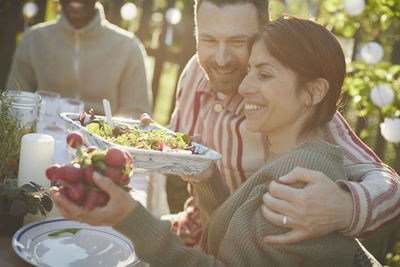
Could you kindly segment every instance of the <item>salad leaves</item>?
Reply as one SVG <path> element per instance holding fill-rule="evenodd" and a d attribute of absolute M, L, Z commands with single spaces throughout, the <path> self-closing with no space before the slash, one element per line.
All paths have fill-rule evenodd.
<path fill-rule="evenodd" d="M 194 147 L 190 146 L 191 142 L 189 135 L 181 133 L 172 134 L 168 131 L 163 129 L 148 129 L 147 125 L 142 124 L 136 125 L 126 125 L 117 123 L 113 130 L 104 120 L 98 119 L 93 119 L 85 126 L 87 130 L 104 138 L 110 142 L 124 146 L 132 147 L 138 149 L 152 150 L 168 152 L 175 152 L 189 154 L 194 154 Z"/>

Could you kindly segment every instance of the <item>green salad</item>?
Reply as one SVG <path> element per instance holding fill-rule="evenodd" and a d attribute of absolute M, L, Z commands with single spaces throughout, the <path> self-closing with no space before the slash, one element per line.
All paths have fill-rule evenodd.
<path fill-rule="evenodd" d="M 158 128 L 153 124 L 149 124 L 127 125 L 116 122 L 114 122 L 115 126 L 113 130 L 103 119 L 93 118 L 88 124 L 84 125 L 87 130 L 104 138 L 110 142 L 124 146 L 132 147 L 138 149 L 153 150 L 167 152 L 174 152 L 188 154 L 194 154 L 195 150 L 193 146 L 191 146 L 190 136 L 186 134 L 178 133 L 171 134 L 168 130 Z"/>

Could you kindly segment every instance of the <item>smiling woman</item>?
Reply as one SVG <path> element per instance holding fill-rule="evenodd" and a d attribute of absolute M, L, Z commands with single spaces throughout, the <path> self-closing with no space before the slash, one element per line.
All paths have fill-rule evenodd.
<path fill-rule="evenodd" d="M 358 245 L 353 238 L 344 236 L 336 232 L 292 245 L 271 245 L 264 242 L 264 235 L 287 233 L 290 229 L 286 228 L 291 221 L 286 215 L 278 226 L 264 219 L 260 206 L 264 192 L 268 192 L 271 182 L 299 166 L 323 173 L 333 180 L 342 179 L 346 176 L 343 165 L 343 154 L 340 148 L 319 139 L 318 132 L 319 123 L 311 130 L 302 132 L 303 122 L 316 114 L 316 110 L 326 98 L 335 104 L 340 94 L 341 87 L 331 86 L 330 77 L 317 73 L 304 84 L 299 82 L 297 70 L 285 65 L 285 61 L 273 57 L 264 41 L 273 42 L 278 40 L 280 35 L 287 36 L 294 51 L 303 55 L 310 61 L 323 50 L 319 44 L 312 51 L 306 48 L 314 44 L 315 40 L 323 40 L 321 45 L 330 47 L 329 56 L 340 62 L 345 60 L 339 46 L 336 46 L 336 39 L 321 26 L 311 21 L 286 16 L 271 24 L 253 39 L 248 73 L 239 91 L 245 98 L 246 115 L 248 119 L 247 127 L 251 130 L 265 132 L 268 136 L 274 153 L 265 165 L 240 186 L 231 196 L 218 171 L 214 165 L 198 176 L 183 176 L 182 178 L 193 183 L 204 229 L 201 239 L 201 250 L 197 247 L 187 247 L 171 230 L 171 225 L 167 222 L 153 217 L 146 209 L 106 178 L 99 175 L 94 176 L 96 184 L 111 196 L 106 206 L 87 212 L 63 197 L 56 188 L 52 189 L 56 204 L 66 217 L 77 220 L 83 218 L 85 222 L 96 225 L 111 225 L 118 231 L 131 239 L 140 258 L 152 265 L 175 266 L 299 266 L 352 266 L 355 253 Z M 309 32 L 304 38 L 295 32 L 301 27 Z M 327 92 L 331 90 L 337 91 L 332 98 Z M 343 77 L 336 81 L 340 85 L 343 81 Z M 269 126 L 265 125 L 264 119 L 268 119 Z M 333 109 L 327 117 L 335 114 Z M 294 187 L 303 187 L 300 183 Z M 290 59 L 290 53 L 285 56 Z"/>
<path fill-rule="evenodd" d="M 271 24 L 263 31 L 255 35 L 250 42 L 251 54 L 248 65 L 248 74 L 242 82 L 239 88 L 239 93 L 245 98 L 246 126 L 248 130 L 253 131 L 264 132 L 268 137 L 271 151 L 280 154 L 306 139 L 318 137 L 318 130 L 331 120 L 337 109 L 341 94 L 346 70 L 343 52 L 339 43 L 334 36 L 321 25 L 306 20 L 296 23 L 297 19 L 287 19 L 281 19 Z"/>
<path fill-rule="evenodd" d="M 260 131 L 266 133 L 270 142 L 283 135 L 284 141 L 279 144 L 280 149 L 283 149 L 282 143 L 292 146 L 294 145 L 287 142 L 291 140 L 295 143 L 296 137 L 299 133 L 301 126 L 310 115 L 312 110 L 308 108 L 307 101 L 309 101 L 309 96 L 305 90 L 296 91 L 297 85 L 297 77 L 295 72 L 283 65 L 270 54 L 266 49 L 262 41 L 258 41 L 254 43 L 249 61 L 249 70 L 248 74 L 243 81 L 239 89 L 239 93 L 244 96 L 245 102 L 246 128 L 251 131 Z M 274 146 L 271 146 L 272 151 L 276 152 Z M 288 132 L 292 136 L 287 136 Z"/>

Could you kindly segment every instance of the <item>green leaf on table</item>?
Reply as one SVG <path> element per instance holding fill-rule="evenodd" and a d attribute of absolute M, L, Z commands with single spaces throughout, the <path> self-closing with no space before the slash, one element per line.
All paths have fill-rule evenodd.
<path fill-rule="evenodd" d="M 39 206 L 30 203 L 28 206 L 29 213 L 33 214 L 33 215 L 37 214 L 39 208 L 37 207 Z"/>
<path fill-rule="evenodd" d="M 21 189 L 25 192 L 29 194 L 39 191 L 41 189 L 37 190 L 32 184 L 25 184 L 21 186 Z"/>
<path fill-rule="evenodd" d="M 35 190 L 36 188 L 36 191 L 40 191 L 44 189 L 44 187 L 43 186 L 32 181 L 29 183 L 32 185 Z"/>
<path fill-rule="evenodd" d="M 41 203 L 44 209 L 48 212 L 52 210 L 53 206 L 53 202 L 51 198 L 47 195 L 44 195 L 42 198 Z"/>
<path fill-rule="evenodd" d="M 46 216 L 46 212 L 42 206 L 39 206 L 39 210 L 42 216 Z"/>

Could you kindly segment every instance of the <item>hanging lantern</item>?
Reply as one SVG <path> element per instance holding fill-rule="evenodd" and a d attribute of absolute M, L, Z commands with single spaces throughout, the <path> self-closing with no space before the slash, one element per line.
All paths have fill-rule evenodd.
<path fill-rule="evenodd" d="M 356 16 L 361 14 L 364 11 L 365 7 L 365 0 L 345 0 L 344 4 L 344 8 L 347 13 L 352 16 Z"/>
<path fill-rule="evenodd" d="M 181 11 L 177 8 L 169 8 L 166 12 L 166 13 L 165 17 L 168 22 L 173 25 L 178 24 L 181 20 L 182 16 Z"/>
<path fill-rule="evenodd" d="M 120 11 L 121 17 L 125 20 L 130 21 L 134 19 L 136 17 L 137 13 L 137 9 L 136 5 L 130 2 L 126 2 L 121 8 Z"/>
<path fill-rule="evenodd" d="M 394 94 L 393 90 L 389 85 L 383 84 L 378 84 L 372 88 L 370 95 L 370 97 L 372 101 L 376 106 L 381 107 L 388 105 L 392 102 L 394 98 Z"/>
<path fill-rule="evenodd" d="M 23 5 L 23 7 L 22 12 L 24 16 L 28 19 L 35 17 L 38 11 L 38 7 L 36 3 L 32 2 L 28 2 Z"/>
<path fill-rule="evenodd" d="M 380 124 L 381 132 L 382 136 L 388 141 L 394 143 L 399 143 L 400 141 L 400 119 L 398 118 L 390 119 L 392 118 L 385 118 L 384 122 Z"/>
<path fill-rule="evenodd" d="M 377 63 L 382 60 L 384 52 L 382 47 L 379 43 L 375 42 L 369 42 L 365 44 L 364 44 L 361 49 L 361 56 L 364 61 L 368 64 L 370 64 L 372 65 Z"/>

